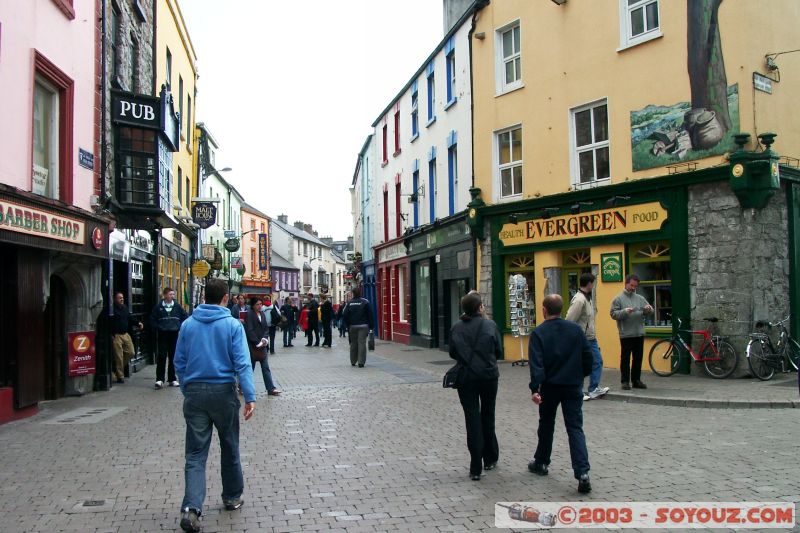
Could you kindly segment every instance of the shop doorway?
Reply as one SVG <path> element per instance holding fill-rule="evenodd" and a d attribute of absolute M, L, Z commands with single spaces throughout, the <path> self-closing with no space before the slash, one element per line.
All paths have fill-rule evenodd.
<path fill-rule="evenodd" d="M 590 249 L 581 249 L 563 252 L 562 259 L 561 294 L 564 301 L 564 307 L 561 316 L 565 316 L 571 300 L 574 295 L 578 292 L 580 285 L 580 276 L 584 273 L 591 273 L 590 254 Z"/>
<path fill-rule="evenodd" d="M 63 397 L 65 388 L 67 351 L 66 334 L 67 287 L 59 276 L 50 276 L 50 294 L 44 311 L 45 345 L 44 372 L 44 392 L 46 401 Z"/>
<path fill-rule="evenodd" d="M 450 280 L 445 283 L 445 291 L 444 298 L 446 303 L 445 314 L 445 323 L 446 325 L 444 333 L 445 343 L 449 345 L 449 332 L 453 325 L 458 321 L 461 314 L 460 301 L 463 296 L 470 290 L 468 279 L 459 279 L 455 280 Z"/>

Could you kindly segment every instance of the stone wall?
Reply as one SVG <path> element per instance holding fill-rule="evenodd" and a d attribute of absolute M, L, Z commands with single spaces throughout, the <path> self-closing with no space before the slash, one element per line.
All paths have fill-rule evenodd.
<path fill-rule="evenodd" d="M 758 319 L 779 320 L 789 313 L 789 275 L 787 209 L 784 190 L 777 192 L 764 209 L 742 209 L 727 183 L 719 182 L 689 187 L 688 226 L 691 314 L 694 320 L 714 316 L 721 320 L 714 329 L 729 338 L 740 356 L 740 372 L 745 369 L 744 358 L 745 347 L 754 323 Z M 704 323 L 696 321 L 695 326 L 702 327 Z"/>
<path fill-rule="evenodd" d="M 491 319 L 493 315 L 492 308 L 492 272 L 491 257 L 492 253 L 491 236 L 491 227 L 488 219 L 484 221 L 484 233 L 485 237 L 483 241 L 478 241 L 480 249 L 480 262 L 479 269 L 480 281 L 477 289 L 481 295 L 483 302 L 486 316 Z"/>

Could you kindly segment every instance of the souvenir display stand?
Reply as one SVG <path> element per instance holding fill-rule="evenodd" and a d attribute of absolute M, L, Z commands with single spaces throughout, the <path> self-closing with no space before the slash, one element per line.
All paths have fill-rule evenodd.
<path fill-rule="evenodd" d="M 534 327 L 535 317 L 535 310 L 532 304 L 530 291 L 525 277 L 519 273 L 515 275 L 510 275 L 508 281 L 508 296 L 511 330 L 513 337 L 518 338 L 520 348 L 518 361 L 512 362 L 512 366 L 518 365 L 522 366 L 528 363 L 525 352 L 526 344 L 524 337 L 529 337 L 531 329 Z"/>

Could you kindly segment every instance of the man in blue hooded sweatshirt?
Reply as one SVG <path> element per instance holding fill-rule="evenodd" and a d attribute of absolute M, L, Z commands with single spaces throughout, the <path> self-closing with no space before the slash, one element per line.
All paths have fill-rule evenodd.
<path fill-rule="evenodd" d="M 241 404 L 238 398 L 236 380 L 237 375 L 246 402 L 243 412 L 245 420 L 251 419 L 255 406 L 255 391 L 251 364 L 243 327 L 227 308 L 228 290 L 227 284 L 224 280 L 212 279 L 207 282 L 205 290 L 205 303 L 198 306 L 191 317 L 182 324 L 178 339 L 174 362 L 184 399 L 183 408 L 186 425 L 185 470 L 185 493 L 181 508 L 182 512 L 180 526 L 185 531 L 200 532 L 200 518 L 206 491 L 205 467 L 212 434 L 212 427 L 216 427 L 219 439 L 221 456 L 222 500 L 226 509 L 232 511 L 241 507 L 244 484 L 239 452 L 239 425 L 238 410 Z"/>

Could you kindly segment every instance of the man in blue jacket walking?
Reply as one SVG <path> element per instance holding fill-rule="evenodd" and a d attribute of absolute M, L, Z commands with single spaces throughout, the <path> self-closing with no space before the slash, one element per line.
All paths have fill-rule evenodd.
<path fill-rule="evenodd" d="M 246 402 L 243 412 L 245 420 L 250 420 L 255 408 L 255 390 L 251 365 L 243 327 L 227 307 L 227 284 L 224 280 L 212 279 L 207 282 L 205 290 L 206 303 L 198 306 L 191 317 L 181 325 L 174 362 L 184 397 L 183 410 L 186 423 L 185 470 L 185 493 L 181 508 L 182 512 L 180 526 L 185 531 L 198 532 L 206 490 L 205 467 L 212 434 L 212 427 L 216 427 L 219 439 L 221 456 L 222 500 L 226 509 L 231 511 L 242 507 L 244 484 L 239 451 L 239 426 L 238 409 L 240 405 L 236 383 L 237 375 Z"/>
<path fill-rule="evenodd" d="M 580 326 L 562 319 L 563 300 L 558 294 L 552 294 L 545 297 L 542 310 L 545 320 L 532 331 L 529 341 L 530 388 L 533 402 L 539 406 L 538 444 L 532 461 L 528 465 L 529 471 L 539 475 L 547 475 L 552 451 L 553 434 L 557 409 L 561 403 L 567 433 L 574 476 L 579 481 L 578 492 L 585 493 L 592 491 L 588 473 L 590 468 L 584 432 L 582 428 L 583 380 L 591 372 L 593 360 L 592 350 Z"/>

